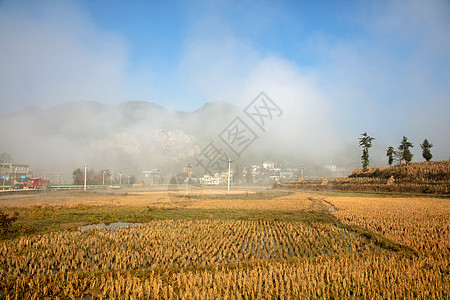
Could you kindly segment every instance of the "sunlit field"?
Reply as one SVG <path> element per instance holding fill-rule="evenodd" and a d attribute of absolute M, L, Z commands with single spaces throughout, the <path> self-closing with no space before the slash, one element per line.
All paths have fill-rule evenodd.
<path fill-rule="evenodd" d="M 10 216 L 17 215 L 17 219 L 3 235 L 0 244 L 0 268 L 1 273 L 0 298 L 39 299 L 49 298 L 74 299 L 146 299 L 150 298 L 173 299 L 226 299 L 279 298 L 283 299 L 314 298 L 424 298 L 445 299 L 450 296 L 450 200 L 446 198 L 335 192 L 296 192 L 255 188 L 241 188 L 230 193 L 215 189 L 205 189 L 188 198 L 183 191 L 174 192 L 162 189 L 142 189 L 91 191 L 58 191 L 11 195 L 0 195 L 0 209 Z M 82 226 L 102 223 L 107 224 L 116 222 L 129 222 L 128 226 L 111 229 Z"/>

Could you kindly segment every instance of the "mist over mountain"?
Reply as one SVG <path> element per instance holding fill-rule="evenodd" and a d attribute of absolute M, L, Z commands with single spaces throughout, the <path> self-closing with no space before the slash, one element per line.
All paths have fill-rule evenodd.
<path fill-rule="evenodd" d="M 160 169 L 162 174 L 168 176 L 182 172 L 187 164 L 191 164 L 195 175 L 202 176 L 207 170 L 199 161 L 215 155 L 214 150 L 233 160 L 232 166 L 243 169 L 250 164 L 260 164 L 266 160 L 276 161 L 282 168 L 292 167 L 296 168 L 305 167 L 305 174 L 309 176 L 325 176 L 316 169 L 329 165 L 351 170 L 360 167 L 360 150 L 358 146 L 359 133 L 339 129 L 339 125 L 332 127 L 322 124 L 328 118 L 320 113 L 301 113 L 283 103 L 284 112 L 281 116 L 266 120 L 267 125 L 263 130 L 244 112 L 246 105 L 242 107 L 226 102 L 208 102 L 196 110 L 189 112 L 166 108 L 150 102 L 138 101 L 130 101 L 115 105 L 101 103 L 93 101 L 69 102 L 46 109 L 35 107 L 27 107 L 17 112 L 0 116 L 0 136 L 1 142 L 0 153 L 9 153 L 15 163 L 29 164 L 36 176 L 48 177 L 50 173 L 57 173 L 62 183 L 71 183 L 73 171 L 87 164 L 90 169 L 100 170 L 107 169 L 117 176 L 120 172 L 125 175 L 133 175 L 139 178 L 144 170 Z M 238 118 L 255 137 L 237 154 L 225 138 L 236 139 L 236 145 L 248 139 L 230 136 L 234 121 Z M 372 167 L 386 166 L 385 151 L 388 144 L 383 141 L 384 136 L 377 137 L 370 153 L 370 163 Z M 415 159 L 420 161 L 420 147 L 414 147 Z"/>
<path fill-rule="evenodd" d="M 70 182 L 73 170 L 87 163 L 89 167 L 98 170 L 105 169 L 126 174 L 138 175 L 144 170 L 159 169 L 169 172 L 180 172 L 189 161 L 193 164 L 193 159 L 208 143 L 214 139 L 239 112 L 238 106 L 225 102 L 210 102 L 192 112 L 187 112 L 165 108 L 154 103 L 139 101 L 129 101 L 114 106 L 93 101 L 75 101 L 45 109 L 34 107 L 27 107 L 15 113 L 3 115 L 0 121 L 0 126 L 5 129 L 0 132 L 0 137 L 4 142 L 1 151 L 11 154 L 14 162 L 29 164 L 36 173 L 44 176 L 47 171 L 60 172 L 64 181 Z"/>

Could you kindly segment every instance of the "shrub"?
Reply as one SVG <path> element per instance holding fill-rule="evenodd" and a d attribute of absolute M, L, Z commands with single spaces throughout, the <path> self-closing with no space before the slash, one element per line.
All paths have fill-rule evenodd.
<path fill-rule="evenodd" d="M 17 212 L 11 217 L 7 214 L 3 212 L 0 212 L 0 235 L 3 236 L 11 232 L 13 221 L 14 223 L 17 219 L 18 214 Z"/>

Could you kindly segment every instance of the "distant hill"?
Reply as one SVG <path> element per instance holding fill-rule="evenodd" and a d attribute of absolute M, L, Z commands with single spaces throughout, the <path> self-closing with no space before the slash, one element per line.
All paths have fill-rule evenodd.
<path fill-rule="evenodd" d="M 190 159 L 202 150 L 212 138 L 216 137 L 223 129 L 239 112 L 238 106 L 225 102 L 210 102 L 192 112 L 187 112 L 166 108 L 151 102 L 137 101 L 129 101 L 114 106 L 93 101 L 70 102 L 46 109 L 28 107 L 18 112 L 0 116 L 0 137 L 2 141 L 0 152 L 10 153 L 14 161 L 30 164 L 35 171 L 44 172 L 50 170 L 69 174 L 65 180 L 70 182 L 70 176 L 74 168 L 82 167 L 85 162 L 98 170 L 104 168 L 130 174 L 135 174 L 143 170 L 159 168 L 179 170 Z"/>

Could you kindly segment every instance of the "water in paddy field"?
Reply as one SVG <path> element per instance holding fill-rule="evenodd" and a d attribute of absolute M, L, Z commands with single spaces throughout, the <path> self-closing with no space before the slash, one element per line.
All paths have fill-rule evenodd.
<path fill-rule="evenodd" d="M 104 223 L 103 223 L 88 225 L 80 227 L 80 229 L 85 230 L 96 228 L 109 229 L 114 229 L 124 227 L 134 226 L 143 225 L 143 223 L 137 223 L 119 222 L 114 222 L 116 223 L 111 223 L 108 225 L 107 225 Z"/>

